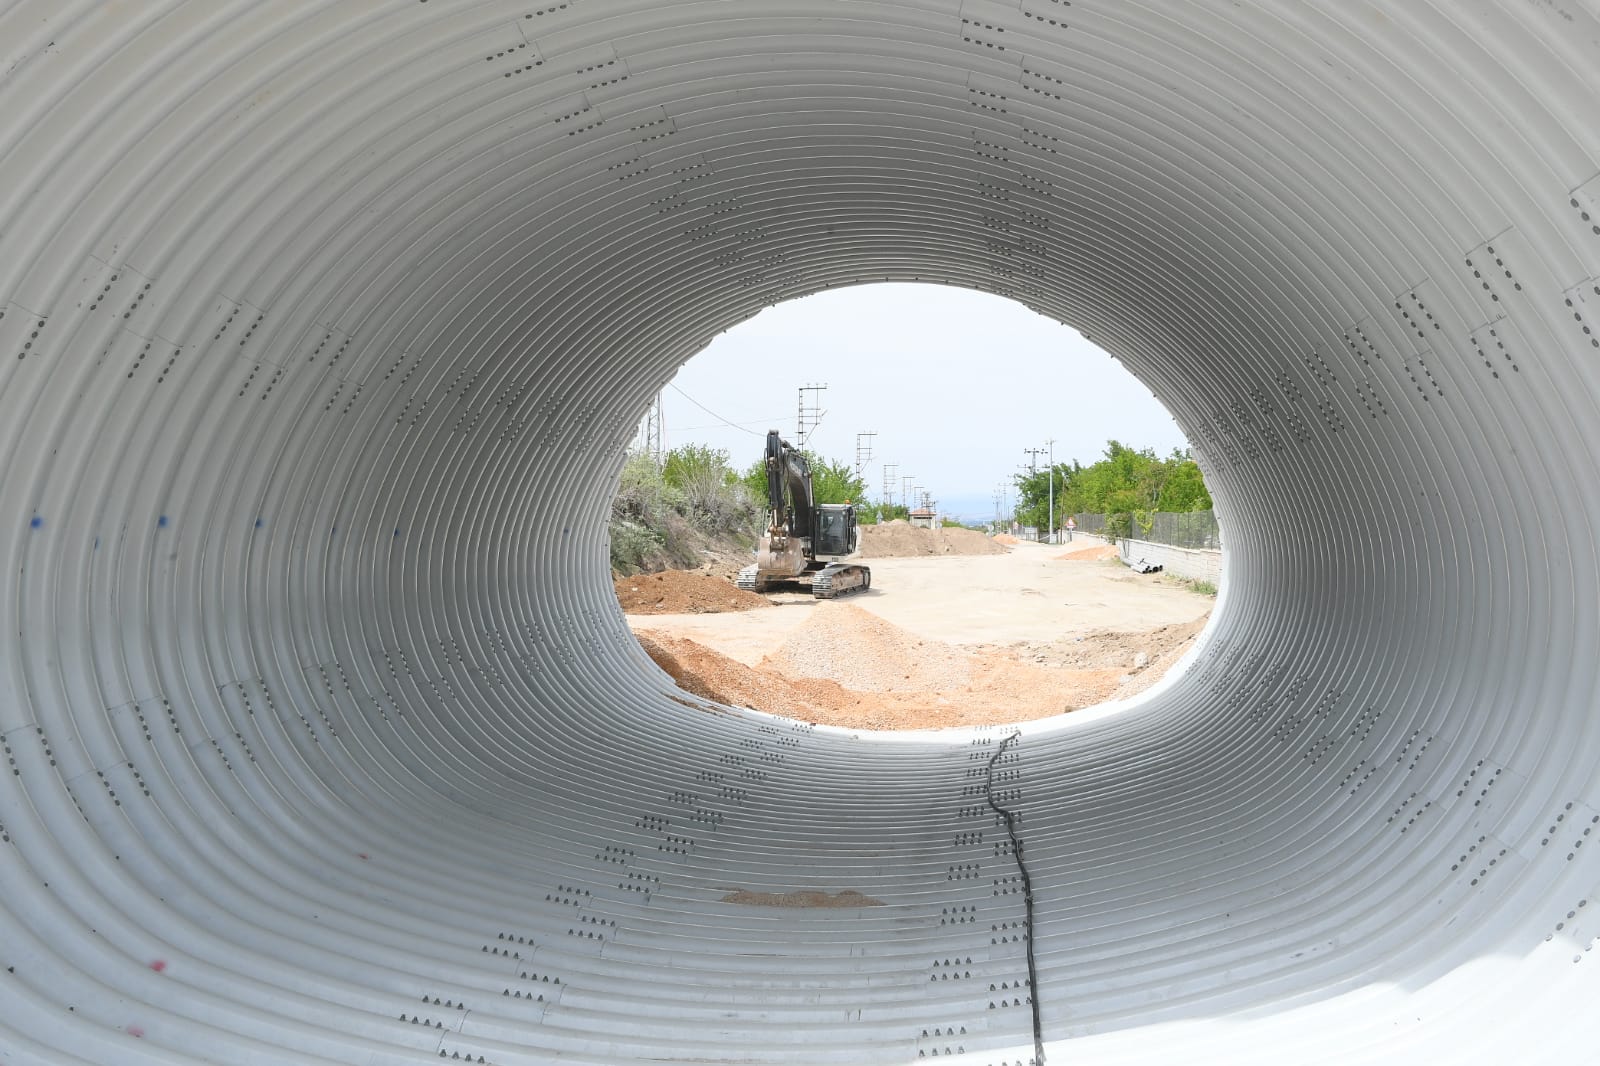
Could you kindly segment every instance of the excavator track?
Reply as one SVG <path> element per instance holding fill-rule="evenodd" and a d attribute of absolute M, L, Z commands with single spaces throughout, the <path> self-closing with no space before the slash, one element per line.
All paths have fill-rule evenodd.
<path fill-rule="evenodd" d="M 843 594 L 866 591 L 871 586 L 871 575 L 868 567 L 846 563 L 831 564 L 816 572 L 812 579 L 812 595 L 818 599 L 831 599 Z"/>

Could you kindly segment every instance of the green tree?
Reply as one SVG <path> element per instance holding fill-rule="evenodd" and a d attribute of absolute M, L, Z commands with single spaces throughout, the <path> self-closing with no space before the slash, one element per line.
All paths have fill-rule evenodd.
<path fill-rule="evenodd" d="M 1203 475 L 1198 465 L 1187 453 L 1175 452 L 1169 461 L 1170 469 L 1167 479 L 1161 490 L 1157 510 L 1169 512 L 1187 512 L 1212 510 L 1213 501 L 1205 485 Z"/>
<path fill-rule="evenodd" d="M 867 523 L 877 523 L 895 520 L 909 520 L 909 509 L 902 504 L 891 504 L 887 502 L 871 502 L 858 505 L 857 510 L 859 521 Z"/>
<path fill-rule="evenodd" d="M 704 486 L 720 488 L 737 479 L 730 465 L 727 451 L 697 444 L 676 447 L 667 453 L 662 465 L 662 479 L 666 484 L 683 491 L 697 490 Z"/>
<path fill-rule="evenodd" d="M 825 459 L 807 451 L 807 458 L 810 463 L 813 481 L 813 491 L 815 502 L 819 504 L 842 504 L 847 503 L 862 504 L 866 503 L 866 489 L 864 481 L 856 475 L 853 465 L 845 462 Z"/>
<path fill-rule="evenodd" d="M 853 503 L 859 506 L 866 504 L 866 489 L 864 481 L 855 474 L 854 467 L 847 462 L 823 458 L 808 450 L 802 450 L 811 470 L 814 502 L 818 504 L 832 504 Z M 763 459 L 753 463 L 742 476 L 741 480 L 757 501 L 759 506 L 765 508 L 768 494 L 767 476 Z"/>
<path fill-rule="evenodd" d="M 753 525 L 758 507 L 729 463 L 728 452 L 704 445 L 690 444 L 673 449 L 665 456 L 661 469 L 661 480 L 665 489 L 666 502 L 694 525 L 710 532 L 742 532 Z"/>
<path fill-rule="evenodd" d="M 1151 449 L 1136 449 L 1112 439 L 1101 458 L 1089 466 L 1057 464 L 1054 469 L 1055 516 L 1058 526 L 1066 515 L 1076 513 L 1102 513 L 1111 516 L 1111 531 L 1125 536 L 1137 525 L 1148 528 L 1151 512 L 1208 510 L 1212 504 L 1199 467 L 1186 451 L 1176 450 L 1164 460 Z M 1017 475 L 1018 501 L 1015 518 L 1022 524 L 1044 528 L 1048 522 L 1051 471 L 1040 470 Z"/>

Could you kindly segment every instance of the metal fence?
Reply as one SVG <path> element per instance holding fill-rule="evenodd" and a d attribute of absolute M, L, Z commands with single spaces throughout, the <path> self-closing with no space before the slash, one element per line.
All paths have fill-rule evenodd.
<path fill-rule="evenodd" d="M 1220 530 L 1214 511 L 1204 511 L 1180 513 L 1159 512 L 1142 516 L 1151 523 L 1146 530 L 1140 515 L 1132 515 L 1131 528 L 1134 539 L 1191 549 L 1220 549 Z M 1107 516 L 1102 514 L 1078 514 L 1074 517 L 1079 531 L 1103 535 L 1107 524 Z"/>
<path fill-rule="evenodd" d="M 1157 543 L 1192 549 L 1220 549 L 1220 533 L 1219 526 L 1213 511 L 1174 513 L 1159 512 L 1154 514 L 1151 529 L 1141 538 Z M 1135 536 L 1143 532 L 1136 516 L 1135 525 Z"/>
<path fill-rule="evenodd" d="M 1102 514 L 1080 513 L 1073 516 L 1077 531 L 1099 535 L 1104 533 L 1106 522 L 1106 515 Z"/>

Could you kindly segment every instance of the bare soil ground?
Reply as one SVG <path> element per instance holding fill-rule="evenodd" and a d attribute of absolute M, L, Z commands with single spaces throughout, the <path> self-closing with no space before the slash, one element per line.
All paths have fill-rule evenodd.
<path fill-rule="evenodd" d="M 1006 554 L 977 558 L 917 557 L 873 561 L 873 590 L 841 600 L 816 602 L 807 596 L 752 597 L 776 604 L 776 609 L 629 617 L 645 651 L 687 692 L 715 702 L 750 707 L 810 722 L 859 729 L 913 729 L 1025 721 L 1132 695 L 1152 685 L 1183 655 L 1207 621 L 1213 599 L 1131 572 L 1114 559 L 1060 558 L 1050 546 L 1022 545 Z"/>
<path fill-rule="evenodd" d="M 931 529 L 913 526 L 903 520 L 894 520 L 890 522 L 860 526 L 860 553 L 863 559 L 871 559 L 947 555 L 996 555 L 1006 553 L 1007 547 L 979 531 L 954 527 Z"/>
<path fill-rule="evenodd" d="M 1095 560 L 1114 559 L 1119 557 L 1119 551 L 1114 545 L 1096 545 L 1066 552 L 1054 557 L 1060 560 L 1079 560 L 1086 561 Z"/>
<path fill-rule="evenodd" d="M 614 590 L 626 614 L 653 614 L 716 613 L 765 608 L 772 606 L 768 600 L 758 594 L 737 588 L 728 578 L 712 572 L 668 570 L 657 573 L 614 578 Z"/>

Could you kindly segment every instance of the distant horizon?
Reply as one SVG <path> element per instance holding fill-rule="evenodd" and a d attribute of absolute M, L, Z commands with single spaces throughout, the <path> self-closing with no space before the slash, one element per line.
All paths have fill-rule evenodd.
<path fill-rule="evenodd" d="M 800 385 L 827 384 L 816 396 L 824 414 L 804 445 L 829 460 L 855 463 L 858 432 L 875 431 L 873 458 L 864 465 L 869 501 L 884 497 L 884 463 L 896 465 L 895 503 L 906 486 L 900 477 L 910 475 L 931 494 L 940 513 L 968 522 L 994 518 L 996 490 L 1004 486 L 1014 501 L 1013 475 L 1033 461 L 1042 468 L 1048 456 L 1024 453 L 1055 438 L 1055 462 L 1088 464 L 1101 457 L 1110 438 L 1163 454 L 1190 446 L 1169 413 L 1121 364 L 1073 329 L 1000 297 L 955 287 L 924 284 L 877 284 L 833 290 L 778 305 L 721 334 L 682 367 L 663 393 L 664 442 L 667 449 L 693 443 L 725 450 L 733 467 L 742 471 L 759 458 L 769 428 L 795 443 Z"/>

